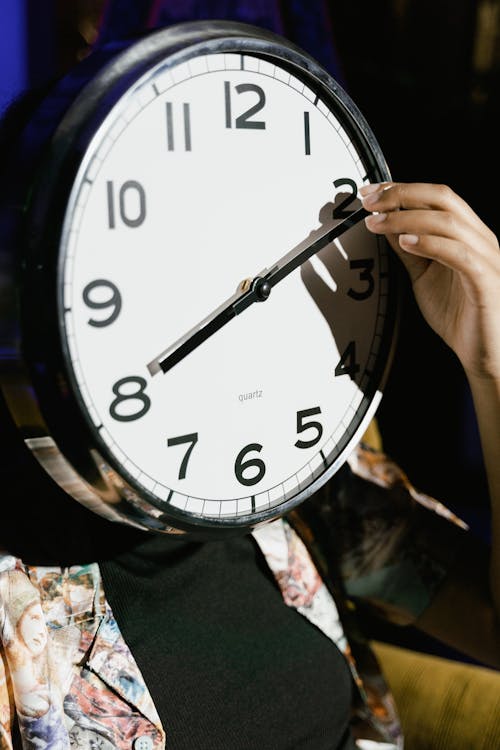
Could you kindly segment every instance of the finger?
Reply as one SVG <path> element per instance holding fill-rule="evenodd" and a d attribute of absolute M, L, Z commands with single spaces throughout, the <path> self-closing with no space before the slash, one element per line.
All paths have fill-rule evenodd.
<path fill-rule="evenodd" d="M 417 209 L 413 210 L 382 212 L 367 216 L 365 220 L 366 226 L 373 232 L 379 234 L 413 234 L 421 236 L 427 234 L 440 236 L 464 241 L 477 242 L 478 236 L 477 232 L 473 229 L 459 217 L 446 211 Z"/>
<path fill-rule="evenodd" d="M 365 224 L 370 231 L 388 236 L 410 235 L 420 238 L 420 247 L 424 247 L 422 241 L 427 236 L 440 237 L 444 239 L 454 240 L 467 249 L 471 269 L 482 257 L 498 274 L 498 266 L 500 259 L 500 253 L 497 240 L 494 234 L 486 227 L 487 232 L 478 231 L 478 227 L 467 222 L 462 215 L 442 210 L 428 210 L 421 209 L 378 213 L 365 218 Z"/>
<path fill-rule="evenodd" d="M 391 243 L 409 272 L 413 282 L 424 269 L 423 265 L 414 264 L 409 260 L 413 256 L 430 261 L 435 261 L 455 271 L 468 280 L 472 288 L 480 289 L 488 278 L 496 279 L 500 268 L 500 256 L 496 261 L 497 268 L 495 273 L 491 273 L 492 261 L 472 250 L 470 246 L 457 240 L 435 235 L 422 235 L 422 236 L 402 234 L 397 238 L 398 247 L 394 243 L 394 238 Z"/>
<path fill-rule="evenodd" d="M 380 184 L 380 190 L 373 184 L 361 187 L 359 191 L 362 197 L 363 204 L 371 207 L 376 202 L 381 202 L 385 210 L 409 209 L 416 208 L 439 210 L 453 210 L 456 206 L 473 213 L 469 205 L 447 186 L 430 183 L 406 183 L 386 182 Z"/>
<path fill-rule="evenodd" d="M 400 209 L 424 209 L 438 211 L 445 211 L 461 219 L 485 235 L 491 234 L 491 232 L 467 203 L 446 185 L 441 185 L 425 183 L 381 183 L 379 189 L 374 185 L 365 186 L 360 189 L 363 205 L 367 209 L 371 211 L 383 212 L 396 211 Z"/>
<path fill-rule="evenodd" d="M 428 236 L 456 241 L 459 245 L 468 247 L 471 254 L 478 257 L 483 256 L 487 260 L 500 257 L 498 251 L 492 252 L 492 244 L 487 238 L 457 216 L 446 211 L 426 210 L 408 210 L 377 214 L 366 217 L 365 222 L 368 229 L 373 232 L 395 238 L 393 246 L 403 247 L 397 238 L 400 234 L 418 238 L 420 248 L 426 247 L 422 240 Z M 430 258 L 436 260 L 439 258 Z"/>

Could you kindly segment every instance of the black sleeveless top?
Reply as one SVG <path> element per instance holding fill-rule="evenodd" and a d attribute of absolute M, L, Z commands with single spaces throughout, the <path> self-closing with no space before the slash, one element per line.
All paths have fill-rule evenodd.
<path fill-rule="evenodd" d="M 349 669 L 339 649 L 318 629 L 285 603 L 259 548 L 250 535 L 223 541 L 197 543 L 144 534 L 133 547 L 100 564 L 105 593 L 122 633 L 139 666 L 167 733 L 167 750 L 355 750 L 349 727 L 352 687 Z"/>

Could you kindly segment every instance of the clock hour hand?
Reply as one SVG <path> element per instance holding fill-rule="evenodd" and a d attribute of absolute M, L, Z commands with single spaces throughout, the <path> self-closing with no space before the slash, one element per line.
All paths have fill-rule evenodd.
<path fill-rule="evenodd" d="M 252 280 L 243 281 L 236 292 L 193 328 L 175 342 L 147 365 L 150 374 L 165 373 L 198 347 L 231 320 L 255 302 L 262 302 L 268 298 L 272 288 L 306 261 L 348 230 L 370 213 L 363 208 L 359 208 L 344 220 L 318 236 L 314 233 L 315 239 L 306 238 L 281 258 L 269 269 L 265 269 Z"/>
<path fill-rule="evenodd" d="M 235 293 L 224 302 L 220 306 L 147 365 L 150 374 L 154 375 L 162 371 L 165 373 L 220 329 L 234 317 L 256 301 L 262 301 L 269 296 L 270 288 L 261 277 L 255 279 L 242 282 Z"/>

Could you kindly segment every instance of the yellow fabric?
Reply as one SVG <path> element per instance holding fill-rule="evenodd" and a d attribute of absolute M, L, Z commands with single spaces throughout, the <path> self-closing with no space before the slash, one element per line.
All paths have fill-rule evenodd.
<path fill-rule="evenodd" d="M 485 668 L 411 651 L 376 641 L 372 645 L 396 701 L 405 737 L 405 750 L 500 750 L 500 672 Z"/>
<path fill-rule="evenodd" d="M 361 442 L 365 443 L 370 447 L 374 449 L 379 451 L 383 451 L 382 439 L 376 419 L 372 419 L 370 423 L 361 440 Z"/>

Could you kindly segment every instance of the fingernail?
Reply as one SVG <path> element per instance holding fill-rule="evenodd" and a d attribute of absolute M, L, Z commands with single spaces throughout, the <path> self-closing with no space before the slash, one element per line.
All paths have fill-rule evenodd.
<path fill-rule="evenodd" d="M 374 226 L 378 225 L 384 221 L 387 217 L 387 213 L 376 213 L 378 214 L 373 214 L 365 218 L 365 221 L 368 226 Z"/>
<path fill-rule="evenodd" d="M 372 183 L 374 184 L 369 184 L 362 186 L 359 190 L 359 191 L 362 196 L 369 195 L 369 194 L 379 190 L 381 186 L 380 183 Z"/>
<path fill-rule="evenodd" d="M 413 246 L 417 244 L 419 240 L 419 236 L 412 234 L 401 234 L 399 237 L 399 244 L 402 246 L 406 245 Z"/>
<path fill-rule="evenodd" d="M 362 202 L 365 207 L 372 206 L 370 205 L 375 205 L 380 199 L 382 193 L 380 191 L 378 192 L 369 193 L 367 196 L 362 196 Z"/>

